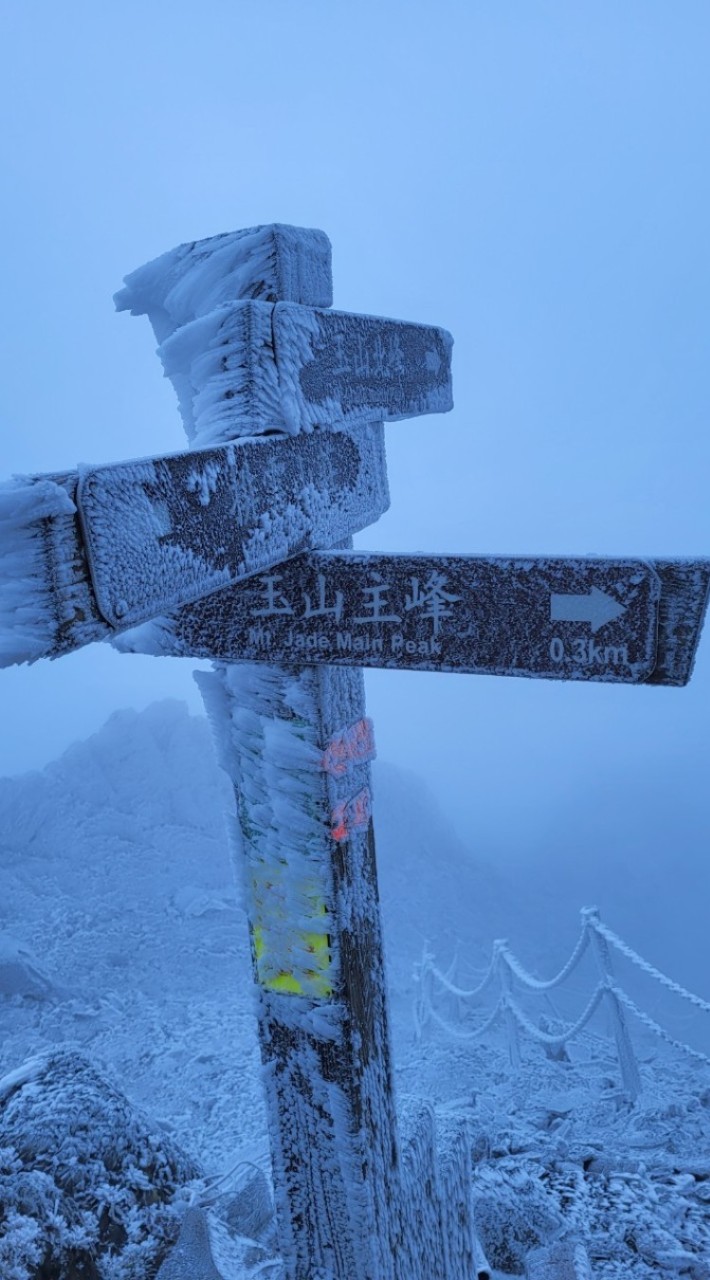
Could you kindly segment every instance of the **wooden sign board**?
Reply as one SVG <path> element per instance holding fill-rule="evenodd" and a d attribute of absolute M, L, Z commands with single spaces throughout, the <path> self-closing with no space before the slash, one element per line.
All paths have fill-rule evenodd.
<path fill-rule="evenodd" d="M 177 329 L 159 348 L 166 372 L 178 386 L 182 403 L 191 394 L 195 436 L 204 444 L 213 439 L 277 429 L 292 433 L 368 420 L 392 420 L 430 413 L 443 413 L 452 408 L 451 373 L 452 338 L 448 332 L 436 327 L 282 303 L 243 301 L 224 306 Z"/>
<path fill-rule="evenodd" d="M 296 558 L 229 591 L 219 592 L 142 633 L 137 649 L 196 657 L 302 664 L 320 664 L 628 683 L 685 684 L 689 678 L 708 596 L 710 561 L 665 561 L 390 555 L 322 552 Z M 131 648 L 131 636 L 122 639 L 120 648 Z"/>
<path fill-rule="evenodd" d="M 382 424 L 365 423 L 338 431 L 237 441 L 229 445 L 90 469 L 68 475 L 36 478 L 38 518 L 31 522 L 33 480 L 16 495 L 27 513 L 23 537 L 29 546 L 41 541 L 44 582 L 36 585 L 56 623 L 43 646 L 13 655 L 12 662 L 54 656 L 151 618 L 266 569 L 310 547 L 331 547 L 378 518 L 389 507 Z M 70 501 L 57 505 L 57 517 L 45 518 L 40 500 L 48 484 L 58 486 Z M 2 622 L 12 630 L 12 617 Z"/>
<path fill-rule="evenodd" d="M 382 426 L 367 424 L 337 433 L 316 433 L 283 439 L 244 440 L 218 448 L 99 468 L 81 476 L 77 494 L 97 602 L 102 616 L 114 627 L 156 615 L 284 560 L 309 547 L 330 546 L 376 520 L 388 506 Z"/>

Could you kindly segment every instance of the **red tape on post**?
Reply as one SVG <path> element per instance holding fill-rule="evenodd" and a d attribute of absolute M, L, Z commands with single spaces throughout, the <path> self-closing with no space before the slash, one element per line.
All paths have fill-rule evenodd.
<path fill-rule="evenodd" d="M 371 796 L 368 788 L 364 788 L 352 800 L 340 802 L 333 810 L 331 816 L 331 837 L 336 843 L 341 843 L 349 839 L 354 832 L 367 827 L 371 818 Z"/>
<path fill-rule="evenodd" d="M 374 726 L 370 718 L 362 718 L 341 733 L 332 738 L 326 747 L 321 760 L 321 767 L 332 776 L 337 777 L 343 776 L 354 765 L 369 762 L 375 758 Z"/>

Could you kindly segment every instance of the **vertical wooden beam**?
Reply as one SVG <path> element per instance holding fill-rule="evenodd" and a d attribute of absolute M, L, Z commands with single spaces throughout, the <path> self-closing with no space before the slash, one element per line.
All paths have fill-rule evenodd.
<path fill-rule="evenodd" d="M 399 1268 L 397 1272 L 397 1280 L 407 1280 L 411 1276 L 437 1280 L 447 1280 L 446 1263 L 443 1246 L 441 1211 L 436 1164 L 436 1126 L 433 1108 L 426 1103 L 410 1104 L 402 1111 L 402 1200 L 403 1206 L 402 1241 L 398 1256 Z M 465 1274 L 460 1280 L 471 1280 Z"/>
<path fill-rule="evenodd" d="M 371 804 L 371 788 L 362 672 L 328 667 L 317 669 L 240 663 L 216 665 L 198 678 L 216 738 L 220 760 L 234 784 L 236 797 L 235 849 L 250 928 L 262 1059 L 271 1137 L 280 1242 L 288 1280 L 393 1280 L 400 1219 L 399 1170 Z M 160 341 L 204 311 L 213 299 L 200 282 L 215 275 L 199 271 L 211 251 L 229 265 L 236 297 L 263 297 L 275 301 L 331 303 L 330 265 L 322 233 L 262 227 L 245 235 L 185 246 L 131 275 L 118 306 L 149 315 Z M 194 439 L 193 397 L 199 392 L 180 372 L 174 379 L 187 432 Z"/>
<path fill-rule="evenodd" d="M 474 1227 L 472 1175 L 472 1145 L 466 1121 L 460 1117 L 436 1117 L 431 1105 L 410 1103 L 403 1111 L 402 1121 L 402 1241 L 398 1253 L 397 1280 L 490 1280 L 491 1271 Z"/>

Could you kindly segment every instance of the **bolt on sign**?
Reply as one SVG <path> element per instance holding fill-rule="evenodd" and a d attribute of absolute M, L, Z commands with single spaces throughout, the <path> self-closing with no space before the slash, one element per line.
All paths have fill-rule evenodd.
<path fill-rule="evenodd" d="M 396 1112 L 390 1056 L 370 777 L 375 735 L 365 710 L 362 670 L 368 667 L 680 686 L 689 680 L 708 598 L 710 560 L 442 556 L 354 553 L 349 539 L 388 507 L 382 422 L 451 409 L 451 337 L 439 328 L 332 311 L 330 245 L 323 233 L 275 224 L 185 244 L 128 276 L 116 306 L 150 318 L 191 446 L 188 452 L 50 476 L 23 477 L 0 487 L 0 665 L 59 655 L 96 640 L 112 639 L 122 651 L 211 657 L 213 671 L 197 673 L 221 762 L 235 786 L 234 840 L 247 906 L 282 1258 L 287 1280 L 430 1280 L 433 1258 L 441 1280 L 462 1280 L 487 1272 L 473 1224 L 470 1178 L 471 1145 L 463 1122 L 436 1125 L 430 1107 Z"/>

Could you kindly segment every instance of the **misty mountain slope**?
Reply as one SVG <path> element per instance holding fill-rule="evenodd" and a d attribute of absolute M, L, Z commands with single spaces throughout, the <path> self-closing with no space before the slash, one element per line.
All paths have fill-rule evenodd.
<path fill-rule="evenodd" d="M 694 742 L 676 745 L 670 777 L 657 760 L 638 754 L 623 772 L 601 768 L 585 785 L 572 790 L 562 809 L 551 815 L 545 831 L 531 843 L 530 859 L 537 864 L 540 884 L 554 887 L 555 896 L 569 914 L 584 903 L 596 903 L 606 918 L 645 955 L 684 984 L 710 997 L 710 950 L 707 946 L 707 905 L 710 898 L 710 862 L 708 858 L 708 797 L 702 781 L 702 753 Z M 559 831 L 568 833 L 563 843 Z M 649 819 L 654 829 L 649 837 Z"/>
<path fill-rule="evenodd" d="M 218 1165 L 234 1151 L 236 1132 L 263 1148 L 263 1130 L 246 924 L 232 879 L 223 814 L 233 802 L 230 785 L 215 763 L 207 721 L 190 715 L 182 703 L 164 701 L 140 712 L 115 713 L 97 735 L 76 745 L 42 772 L 0 781 L 0 855 L 5 891 L 0 908 L 0 930 L 35 956 L 45 976 L 64 995 L 64 1003 L 16 999 L 0 1009 L 4 1025 L 0 1070 L 12 1068 L 24 1055 L 53 1042 L 74 1040 L 113 1065 L 129 1095 L 178 1126 L 182 1139 Z M 396 1039 L 411 1042 L 412 971 L 425 937 L 448 953 L 459 935 L 467 950 L 483 958 L 495 928 L 513 911 L 512 895 L 501 879 L 480 869 L 457 841 L 418 778 L 377 765 L 375 811 L 384 923 Z"/>
<path fill-rule="evenodd" d="M 503 935 L 519 936 L 528 924 L 533 894 L 526 894 L 475 854 L 475 850 L 465 848 L 422 778 L 388 763 L 376 763 L 374 771 L 374 807 L 380 891 L 389 979 L 393 993 L 412 992 L 412 963 L 420 959 L 425 942 L 445 966 L 458 953 L 464 967 L 480 967 L 488 964 L 492 940 Z"/>

